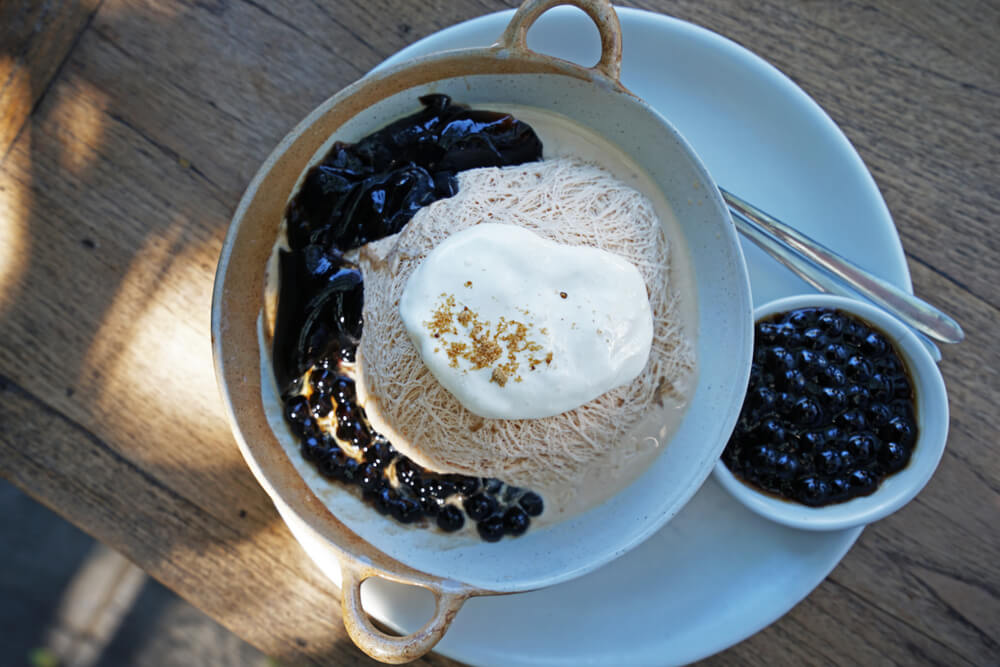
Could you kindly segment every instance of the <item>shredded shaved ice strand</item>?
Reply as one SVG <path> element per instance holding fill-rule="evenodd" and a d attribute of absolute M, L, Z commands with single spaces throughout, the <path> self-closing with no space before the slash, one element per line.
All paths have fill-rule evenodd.
<path fill-rule="evenodd" d="M 418 462 L 438 471 L 499 478 L 526 488 L 570 488 L 617 456 L 629 458 L 628 434 L 646 414 L 664 400 L 680 406 L 688 399 L 684 389 L 695 371 L 694 343 L 683 332 L 677 301 L 679 297 L 669 282 L 669 245 L 650 200 L 598 166 L 575 159 L 558 159 L 502 168 L 482 168 L 459 173 L 459 194 L 436 202 L 419 211 L 400 233 L 366 245 L 360 259 L 365 280 L 364 331 L 359 350 L 366 395 L 377 398 L 379 419 L 399 436 L 392 444 Z M 562 244 L 600 248 L 628 260 L 638 268 L 645 282 L 654 319 L 653 345 L 645 368 L 633 382 L 617 387 L 576 409 L 551 417 L 523 420 L 482 419 L 465 409 L 428 371 L 406 333 L 397 305 L 411 273 L 434 247 L 451 234 L 483 222 L 518 225 Z"/>

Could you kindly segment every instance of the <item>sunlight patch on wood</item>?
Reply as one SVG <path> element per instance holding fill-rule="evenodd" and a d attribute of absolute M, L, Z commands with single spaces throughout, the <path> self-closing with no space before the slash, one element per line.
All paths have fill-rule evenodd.
<path fill-rule="evenodd" d="M 100 375 L 102 391 L 93 401 L 96 414 L 115 425 L 115 441 L 168 441 L 176 444 L 176 448 L 132 447 L 132 451 L 139 457 L 158 463 L 183 463 L 199 442 L 231 437 L 223 415 L 214 374 L 210 341 L 210 318 L 212 274 L 218 251 L 214 244 L 191 244 L 185 222 L 180 218 L 163 233 L 147 237 L 127 268 L 83 362 L 83 371 Z M 174 415 L 170 420 L 150 423 L 150 414 Z M 122 396 L 130 397 L 127 406 L 122 405 Z"/>
<path fill-rule="evenodd" d="M 30 188 L 12 178 L 8 170 L 0 168 L 0 314 L 13 303 L 21 285 L 21 276 L 26 269 L 30 250 L 30 241 L 27 231 L 27 224 L 33 199 Z M 30 145 L 30 136 L 25 136 L 21 142 Z M 26 148 L 26 155 L 30 155 L 30 150 Z"/>
<path fill-rule="evenodd" d="M 56 107 L 50 112 L 52 118 L 58 119 L 58 132 L 62 140 L 62 150 L 59 155 L 59 164 L 61 168 L 81 178 L 85 177 L 101 154 L 101 146 L 104 138 L 106 118 L 104 110 L 109 107 L 110 102 L 107 94 L 82 79 L 73 79 L 71 84 L 74 89 L 71 94 L 61 94 L 56 97 Z"/>

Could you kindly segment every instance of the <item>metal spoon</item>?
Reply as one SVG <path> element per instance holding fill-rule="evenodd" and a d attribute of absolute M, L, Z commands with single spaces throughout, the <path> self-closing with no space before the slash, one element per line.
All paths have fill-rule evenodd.
<path fill-rule="evenodd" d="M 916 331 L 936 360 L 940 360 L 940 351 L 927 337 L 948 343 L 956 343 L 964 339 L 964 332 L 955 320 L 933 306 L 862 269 L 833 251 L 724 189 L 720 188 L 738 230 L 748 238 L 818 290 L 852 297 L 860 295 L 892 314 Z"/>

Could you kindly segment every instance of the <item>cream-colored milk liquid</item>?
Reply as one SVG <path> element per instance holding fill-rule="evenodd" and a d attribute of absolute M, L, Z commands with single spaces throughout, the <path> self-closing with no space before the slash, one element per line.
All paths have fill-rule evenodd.
<path fill-rule="evenodd" d="M 492 110 L 507 112 L 530 125 L 543 141 L 543 158 L 574 157 L 600 165 L 624 183 L 639 191 L 651 201 L 661 222 L 670 247 L 670 287 L 678 296 L 674 313 L 680 318 L 685 335 L 696 348 L 697 326 L 697 309 L 692 266 L 684 237 L 670 206 L 655 183 L 631 158 L 615 145 L 563 116 L 536 108 L 513 105 L 487 105 Z M 663 408 L 647 416 L 634 431 L 635 437 L 626 443 L 616 443 L 614 452 L 605 465 L 598 467 L 575 489 L 555 488 L 534 488 L 546 501 L 545 513 L 533 522 L 536 526 L 565 519 L 600 504 L 634 481 L 667 444 L 680 423 L 697 381 L 697 370 L 677 389 L 686 399 L 670 405 L 667 399 Z M 277 297 L 277 255 L 279 248 L 286 246 L 283 232 L 268 265 L 264 317 L 261 342 L 266 375 L 273 376 L 270 366 L 270 338 L 273 332 Z M 412 451 L 412 444 L 399 442 L 400 436 L 394 433 L 393 444 L 402 452 Z M 385 421 L 366 404 L 366 409 L 376 429 Z M 364 392 L 360 391 L 359 400 L 363 405 Z"/>

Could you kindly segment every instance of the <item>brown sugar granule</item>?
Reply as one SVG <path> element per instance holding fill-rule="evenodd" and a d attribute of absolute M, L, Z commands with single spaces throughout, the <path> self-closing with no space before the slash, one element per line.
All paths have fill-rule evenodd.
<path fill-rule="evenodd" d="M 474 340 L 471 353 L 464 357 L 473 364 L 473 370 L 479 370 L 490 366 L 498 359 L 502 356 L 502 348 L 495 341 L 484 339 Z"/>
<path fill-rule="evenodd" d="M 443 293 L 441 303 L 433 313 L 430 321 L 425 323 L 434 338 L 449 335 L 459 337 L 460 341 L 446 341 L 445 351 L 451 367 L 458 368 L 460 358 L 470 363 L 471 370 L 479 370 L 493 366 L 492 381 L 503 387 L 510 378 L 520 382 L 521 378 L 517 374 L 520 367 L 519 354 L 523 352 L 539 352 L 544 348 L 528 336 L 533 325 L 500 317 L 494 331 L 490 321 L 481 321 L 477 313 L 465 306 L 455 315 L 456 301 L 453 295 Z M 542 360 L 533 357 L 528 360 L 531 370 L 535 370 Z M 464 334 L 459 332 L 456 323 L 466 330 Z M 551 361 L 552 353 L 548 352 L 546 363 Z M 504 357 L 503 363 L 496 364 Z"/>
<path fill-rule="evenodd" d="M 432 318 L 430 322 L 425 323 L 435 338 L 439 338 L 441 335 L 449 333 L 457 335 L 457 330 L 453 322 L 453 316 L 452 309 L 455 305 L 455 300 L 453 296 L 442 293 L 444 301 L 432 314 Z"/>
<path fill-rule="evenodd" d="M 449 344 L 446 353 L 450 361 L 450 366 L 458 369 L 458 359 L 463 357 L 468 346 L 464 343 L 453 342 Z"/>
<path fill-rule="evenodd" d="M 502 387 L 506 385 L 508 378 L 507 374 L 502 367 L 498 367 L 493 369 L 490 381 L 496 383 Z"/>

